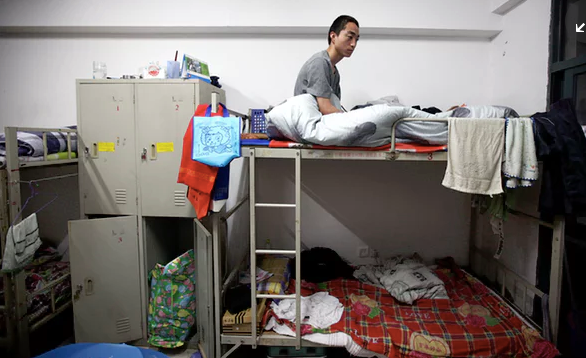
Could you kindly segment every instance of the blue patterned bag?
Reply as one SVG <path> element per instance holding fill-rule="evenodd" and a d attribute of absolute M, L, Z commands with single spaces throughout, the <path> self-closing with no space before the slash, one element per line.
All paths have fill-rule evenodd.
<path fill-rule="evenodd" d="M 238 117 L 231 117 L 228 111 L 224 105 L 220 103 L 223 112 L 222 116 L 211 116 L 211 106 L 208 105 L 204 117 L 193 116 L 193 138 L 192 159 L 205 164 L 216 167 L 224 167 L 234 159 L 241 156 L 240 139 L 240 133 L 241 119 Z"/>

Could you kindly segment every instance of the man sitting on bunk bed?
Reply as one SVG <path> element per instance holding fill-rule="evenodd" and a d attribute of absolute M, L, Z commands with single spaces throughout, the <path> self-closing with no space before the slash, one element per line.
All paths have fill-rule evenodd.
<path fill-rule="evenodd" d="M 332 113 L 343 112 L 340 102 L 341 97 L 340 80 L 340 75 L 336 65 L 345 57 L 350 57 L 355 49 L 359 38 L 359 25 L 357 20 L 351 16 L 343 15 L 337 18 L 332 24 L 328 33 L 328 48 L 313 55 L 302 67 L 297 78 L 294 91 L 295 96 L 308 93 L 316 97 L 320 112 L 324 115 Z"/>

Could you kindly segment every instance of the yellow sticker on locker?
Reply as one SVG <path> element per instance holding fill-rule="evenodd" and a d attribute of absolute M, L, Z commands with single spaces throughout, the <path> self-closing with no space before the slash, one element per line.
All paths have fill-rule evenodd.
<path fill-rule="evenodd" d="M 115 150 L 115 143 L 111 142 L 98 142 L 98 151 L 101 152 L 114 152 Z"/>
<path fill-rule="evenodd" d="M 156 142 L 157 148 L 157 152 L 174 152 L 174 143 L 172 142 L 158 142 L 157 144 Z"/>

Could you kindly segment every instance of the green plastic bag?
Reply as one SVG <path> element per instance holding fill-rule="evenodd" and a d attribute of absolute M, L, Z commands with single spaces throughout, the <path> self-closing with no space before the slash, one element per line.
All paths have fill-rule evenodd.
<path fill-rule="evenodd" d="M 163 266 L 159 264 L 151 271 L 149 279 L 151 283 L 149 306 L 148 326 L 149 334 L 148 342 L 154 346 L 169 348 L 182 347 L 191 327 L 195 324 L 196 312 L 195 281 L 195 268 L 194 251 L 190 250 Z"/>

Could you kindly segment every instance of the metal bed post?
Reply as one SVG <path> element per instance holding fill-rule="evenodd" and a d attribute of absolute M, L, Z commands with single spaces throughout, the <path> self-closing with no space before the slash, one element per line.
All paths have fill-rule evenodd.
<path fill-rule="evenodd" d="M 22 219 L 19 216 L 21 204 L 20 179 L 17 136 L 18 128 L 10 127 L 5 127 L 6 145 L 6 167 L 7 173 L 10 220 L 10 225 L 14 225 Z M 26 316 L 27 308 L 25 276 L 24 271 L 21 271 L 14 274 L 15 308 L 16 335 L 18 342 L 18 351 L 20 356 L 30 356 L 29 348 L 28 321 Z M 10 281 L 6 284 L 10 285 Z"/>
<path fill-rule="evenodd" d="M 255 175 L 255 150 L 250 148 L 249 165 L 249 191 L 250 213 L 250 267 L 251 289 L 251 335 L 252 339 L 251 344 L 253 349 L 255 349 L 257 340 L 256 321 L 256 298 L 257 294 L 256 287 L 256 212 L 255 210 L 256 206 Z"/>
<path fill-rule="evenodd" d="M 557 345 L 559 329 L 560 311 L 562 284 L 564 247 L 565 233 L 565 221 L 563 216 L 556 216 L 554 219 L 553 229 L 552 248 L 550 279 L 549 302 L 549 309 L 553 344 Z"/>
<path fill-rule="evenodd" d="M 296 198 L 295 219 L 295 236 L 296 278 L 295 282 L 296 284 L 295 288 L 296 292 L 295 296 L 296 302 L 296 349 L 301 349 L 301 325 L 302 321 L 301 312 L 301 271 L 300 273 L 301 265 L 301 260 L 300 256 L 301 250 L 301 152 L 296 150 L 295 167 L 295 194 Z"/>
<path fill-rule="evenodd" d="M 13 316 L 14 313 L 13 308 L 14 301 L 13 296 L 13 290 L 8 285 L 12 282 L 9 273 L 5 273 L 1 275 L 5 284 L 4 297 L 4 306 L 0 308 L 4 312 L 6 328 L 6 337 L 0 337 L 0 345 L 7 347 L 9 353 L 13 353 L 15 339 L 14 330 L 15 322 Z M 10 225 L 10 221 L 8 213 L 9 198 L 8 197 L 7 180 L 6 171 L 0 171 L 1 178 L 0 207 L 0 258 L 3 258 L 6 241 L 6 236 L 7 230 Z"/>
<path fill-rule="evenodd" d="M 220 290 L 222 284 L 220 281 L 222 266 L 219 239 L 220 241 L 220 226 L 219 224 L 220 216 L 219 212 L 212 215 L 212 227 L 213 249 L 213 260 L 215 265 L 214 276 L 214 297 L 221 301 L 222 297 Z M 218 356 L 222 354 L 220 336 L 221 338 L 221 319 L 220 304 L 216 304 L 214 305 L 215 339 L 214 338 L 215 346 L 215 351 Z"/>

